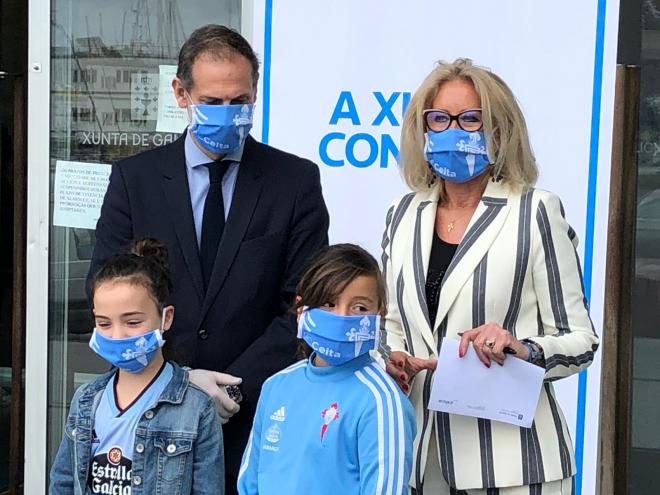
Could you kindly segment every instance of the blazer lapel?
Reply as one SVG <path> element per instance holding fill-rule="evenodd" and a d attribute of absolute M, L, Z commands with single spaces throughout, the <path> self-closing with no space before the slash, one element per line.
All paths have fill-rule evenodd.
<path fill-rule="evenodd" d="M 165 158 L 162 164 L 162 185 L 166 203 L 169 209 L 169 215 L 172 221 L 186 265 L 190 273 L 200 300 L 202 300 L 204 292 L 201 268 L 189 187 L 186 171 L 184 146 L 185 132 L 178 140 L 173 143 L 173 152 L 164 154 Z"/>
<path fill-rule="evenodd" d="M 429 353 L 435 352 L 435 347 L 433 335 L 431 329 L 426 296 L 426 281 L 429 261 L 435 227 L 435 219 L 439 194 L 439 185 L 424 195 L 420 194 L 419 201 L 415 204 L 411 205 L 410 212 L 413 216 L 414 228 L 412 239 L 412 256 L 407 256 L 404 267 L 404 276 L 406 280 L 412 280 L 413 284 L 406 285 L 410 288 L 407 292 L 419 310 L 414 312 L 415 325 L 421 332 Z"/>
<path fill-rule="evenodd" d="M 200 317 L 202 320 L 222 287 L 244 237 L 258 201 L 262 186 L 260 179 L 261 175 L 261 168 L 258 158 L 258 144 L 252 137 L 248 136 L 241 161 L 238 168 L 238 175 L 229 213 L 221 241 L 219 245 L 211 277 Z"/>
<path fill-rule="evenodd" d="M 470 222 L 444 277 L 441 288 L 436 323 L 436 329 L 444 319 L 466 281 L 471 276 L 497 236 L 503 225 L 509 212 L 508 197 L 509 189 L 497 182 L 490 180 L 479 204 Z"/>

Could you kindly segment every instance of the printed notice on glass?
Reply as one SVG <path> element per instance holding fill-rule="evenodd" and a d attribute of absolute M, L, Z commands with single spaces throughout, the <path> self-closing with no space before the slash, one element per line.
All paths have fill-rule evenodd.
<path fill-rule="evenodd" d="M 54 190 L 53 225 L 58 226 L 91 229 L 95 229 L 109 180 L 112 165 L 104 164 L 65 161 L 57 160 L 56 166 Z"/>
<path fill-rule="evenodd" d="M 177 65 L 159 65 L 159 84 L 158 107 L 158 114 L 156 128 L 157 132 L 183 133 L 189 123 L 188 115 L 185 108 L 179 108 L 175 98 L 172 86 L 172 81 L 176 76 Z"/>
<path fill-rule="evenodd" d="M 157 120 L 158 105 L 159 97 L 159 74 L 139 72 L 131 74 L 131 121 L 138 121 L 142 120 L 149 121 Z"/>
<path fill-rule="evenodd" d="M 500 421 L 528 428 L 532 425 L 538 402 L 545 372 L 543 368 L 508 355 L 502 367 L 495 362 L 488 369 L 479 359 L 471 345 L 465 357 L 458 358 L 459 340 L 445 339 L 442 344 L 429 401 L 429 409 L 449 413 Z"/>

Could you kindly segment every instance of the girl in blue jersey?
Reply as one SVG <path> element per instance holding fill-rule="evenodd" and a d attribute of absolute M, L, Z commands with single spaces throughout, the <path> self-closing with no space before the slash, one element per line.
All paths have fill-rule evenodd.
<path fill-rule="evenodd" d="M 62 441 L 51 471 L 49 494 L 98 494 L 138 495 L 143 494 L 224 494 L 224 469 L 221 427 L 213 402 L 204 392 L 189 383 L 187 371 L 163 358 L 164 334 L 172 324 L 175 309 L 168 303 L 171 287 L 166 248 L 152 238 L 133 243 L 129 253 L 118 255 L 106 263 L 96 275 L 93 287 L 93 309 L 96 324 L 90 342 L 91 349 L 113 366 L 112 370 L 78 389 L 73 398 Z"/>
<path fill-rule="evenodd" d="M 263 385 L 251 433 L 239 473 L 238 487 L 240 495 L 349 494 L 406 494 L 412 462 L 412 445 L 415 434 L 414 412 L 409 400 L 369 354 L 379 343 L 379 316 L 385 308 L 385 288 L 377 263 L 371 255 L 357 245 L 343 244 L 329 247 L 317 256 L 297 287 L 299 334 L 308 357 L 271 377 Z"/>

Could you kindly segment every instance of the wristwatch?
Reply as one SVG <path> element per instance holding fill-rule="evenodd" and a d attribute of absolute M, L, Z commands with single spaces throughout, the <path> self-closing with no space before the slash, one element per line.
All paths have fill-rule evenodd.
<path fill-rule="evenodd" d="M 538 366 L 545 367 L 545 362 L 544 351 L 538 344 L 533 341 L 528 339 L 525 339 L 520 342 L 526 346 L 529 352 L 528 353 L 527 361 L 533 364 Z"/>
<path fill-rule="evenodd" d="M 243 399 L 243 397 L 239 386 L 235 385 L 226 385 L 225 388 L 228 395 L 230 399 L 234 400 L 236 403 L 240 403 Z"/>

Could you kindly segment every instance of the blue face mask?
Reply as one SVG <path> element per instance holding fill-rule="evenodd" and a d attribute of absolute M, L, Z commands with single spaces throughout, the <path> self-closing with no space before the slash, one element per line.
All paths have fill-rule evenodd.
<path fill-rule="evenodd" d="M 430 131 L 426 133 L 425 156 L 435 173 L 441 178 L 454 183 L 464 183 L 484 173 L 490 163 L 487 153 L 485 136 L 483 131 L 468 132 L 461 129 L 451 128 L 441 132 L 434 132 Z"/>
<path fill-rule="evenodd" d="M 153 360 L 156 356 L 157 351 L 165 344 L 161 330 L 164 326 L 165 314 L 165 308 L 163 311 L 161 325 L 161 329 L 157 329 L 138 336 L 116 339 L 106 337 L 95 327 L 89 343 L 90 348 L 103 359 L 112 365 L 122 370 L 132 373 L 137 373 L 145 369 Z"/>
<path fill-rule="evenodd" d="M 254 104 L 228 105 L 191 104 L 192 119 L 189 129 L 201 146 L 209 152 L 216 155 L 222 155 L 232 153 L 242 146 L 252 127 Z"/>
<path fill-rule="evenodd" d="M 347 316 L 339 315 L 317 308 L 304 310 L 300 318 L 298 333 L 298 337 L 303 339 L 315 351 L 318 356 L 331 365 L 341 365 L 370 351 L 377 348 L 379 340 L 380 317 L 376 315 L 363 315 Z"/>

